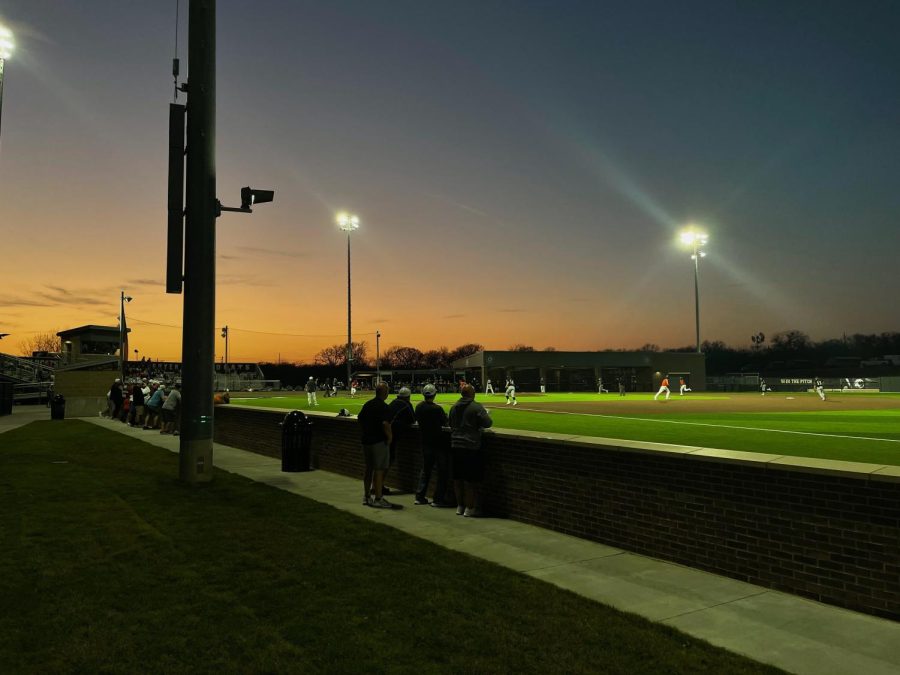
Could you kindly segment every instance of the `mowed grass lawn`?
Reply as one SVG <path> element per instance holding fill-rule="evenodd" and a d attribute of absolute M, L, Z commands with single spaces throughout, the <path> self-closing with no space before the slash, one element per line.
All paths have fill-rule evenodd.
<path fill-rule="evenodd" d="M 514 429 L 654 442 L 890 465 L 900 465 L 900 396 L 881 395 L 897 401 L 897 409 L 882 410 L 772 413 L 762 412 L 693 413 L 670 405 L 671 412 L 650 415 L 628 412 L 628 401 L 652 399 L 652 395 L 630 395 L 622 400 L 616 395 L 578 394 L 550 394 L 542 397 L 520 397 L 518 408 L 504 407 L 491 409 L 495 428 Z M 621 403 L 621 412 L 609 415 L 572 413 L 536 412 L 528 408 L 535 404 L 552 411 L 552 402 L 600 401 Z M 307 410 L 306 396 L 285 395 L 277 397 L 233 400 L 237 404 Z M 344 407 L 355 414 L 367 398 L 366 394 L 359 398 L 320 399 L 319 411 L 336 412 Z M 453 394 L 438 395 L 437 401 L 448 409 L 459 397 Z M 691 395 L 691 400 L 728 400 L 725 396 L 710 394 Z M 503 402 L 503 397 L 479 395 L 477 399 L 489 405 Z"/>
<path fill-rule="evenodd" d="M 756 673 L 777 671 L 634 616 L 624 614 L 530 578 L 295 495 L 217 469 L 213 483 L 192 488 L 177 482 L 177 458 L 173 454 L 82 421 L 36 422 L 0 435 L 0 672 L 200 672 L 475 673 L 508 672 L 575 673 Z"/>

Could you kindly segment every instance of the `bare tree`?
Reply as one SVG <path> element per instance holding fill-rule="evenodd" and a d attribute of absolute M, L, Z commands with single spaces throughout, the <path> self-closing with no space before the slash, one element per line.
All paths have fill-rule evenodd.
<path fill-rule="evenodd" d="M 452 364 L 452 362 L 484 350 L 484 346 L 477 343 L 469 343 L 460 346 L 455 349 L 450 351 L 449 360 Z"/>
<path fill-rule="evenodd" d="M 346 363 L 346 344 L 337 344 L 321 349 L 314 357 L 314 364 L 335 367 Z"/>
<path fill-rule="evenodd" d="M 447 368 L 450 364 L 450 352 L 448 348 L 444 346 L 435 349 L 426 351 L 423 355 L 423 366 L 427 368 L 437 369 L 440 368 Z"/>
<path fill-rule="evenodd" d="M 555 352 L 557 351 L 556 347 L 552 346 L 547 346 L 541 351 L 548 352 Z"/>
<path fill-rule="evenodd" d="M 640 347 L 638 351 L 649 352 L 660 352 L 660 347 L 653 343 L 646 343 Z"/>
<path fill-rule="evenodd" d="M 48 352 L 57 353 L 61 352 L 61 339 L 55 334 L 59 331 L 54 330 L 46 332 L 36 333 L 29 338 L 22 339 L 19 344 L 20 353 L 25 356 L 30 356 L 35 352 Z"/>
<path fill-rule="evenodd" d="M 423 352 L 413 347 L 395 346 L 388 349 L 384 354 L 384 358 L 393 368 L 404 369 L 416 369 L 424 366 Z"/>
<path fill-rule="evenodd" d="M 534 352 L 535 350 L 533 346 L 531 346 L 519 343 L 511 346 L 507 349 L 510 351 L 517 352 Z"/>

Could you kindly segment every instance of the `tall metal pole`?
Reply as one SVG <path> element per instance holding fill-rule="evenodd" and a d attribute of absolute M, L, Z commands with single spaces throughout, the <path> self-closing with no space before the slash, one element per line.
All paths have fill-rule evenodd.
<path fill-rule="evenodd" d="M 119 335 L 119 344 L 120 362 L 119 367 L 121 380 L 124 384 L 125 378 L 125 365 L 124 328 L 124 313 L 125 293 L 123 289 L 120 293 Z"/>
<path fill-rule="evenodd" d="M 699 292 L 699 266 L 700 250 L 695 242 L 693 255 L 695 266 L 695 307 L 696 329 L 696 349 L 697 353 L 701 353 L 700 328 L 700 316 L 699 305 L 700 301 Z"/>
<path fill-rule="evenodd" d="M 215 161 L 215 53 L 216 0 L 189 0 L 189 48 L 186 195 L 182 372 L 183 393 L 182 432 L 180 439 L 179 478 L 188 483 L 206 482 L 212 479 L 213 446 L 214 337 L 215 291 L 215 224 L 217 215 Z"/>
<path fill-rule="evenodd" d="M 225 342 L 225 378 L 226 390 L 229 389 L 229 371 L 228 367 L 229 361 L 229 332 L 227 324 L 224 328 Z"/>
<path fill-rule="evenodd" d="M 351 236 L 348 230 L 347 239 L 347 268 L 348 314 L 347 360 L 347 388 L 350 389 L 351 377 L 352 345 L 351 316 L 351 246 L 350 242 Z"/>
<path fill-rule="evenodd" d="M 381 380 L 380 373 L 380 340 L 381 334 L 379 329 L 376 332 L 376 384 L 380 384 Z"/>

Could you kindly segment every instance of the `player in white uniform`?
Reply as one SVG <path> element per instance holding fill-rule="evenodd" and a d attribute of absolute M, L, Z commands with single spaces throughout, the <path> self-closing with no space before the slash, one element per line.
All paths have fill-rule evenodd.
<path fill-rule="evenodd" d="M 680 378 L 680 388 L 679 395 L 683 395 L 686 392 L 691 392 L 692 390 L 688 387 L 684 378 Z"/>
<path fill-rule="evenodd" d="M 765 396 L 767 389 L 767 387 L 766 383 L 764 379 L 760 378 L 760 382 L 761 396 Z"/>
<path fill-rule="evenodd" d="M 814 380 L 814 387 L 816 392 L 822 401 L 826 401 L 826 396 L 822 380 L 817 377 Z"/>
<path fill-rule="evenodd" d="M 310 406 L 318 406 L 317 397 L 317 385 L 313 377 L 310 376 L 305 386 L 306 394 L 307 392 L 308 404 Z"/>
<path fill-rule="evenodd" d="M 509 378 L 506 382 L 506 388 L 505 392 L 506 400 L 506 405 L 510 405 L 510 401 L 514 407 L 517 403 L 515 393 L 515 384 L 513 379 Z"/>
<path fill-rule="evenodd" d="M 487 382 L 486 387 L 485 394 L 495 394 L 494 389 L 492 383 L 490 379 L 488 379 Z"/>

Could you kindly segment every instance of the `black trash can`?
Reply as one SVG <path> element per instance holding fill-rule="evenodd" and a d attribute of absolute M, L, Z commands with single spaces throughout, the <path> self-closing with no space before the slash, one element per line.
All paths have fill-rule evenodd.
<path fill-rule="evenodd" d="M 311 422 L 305 414 L 299 411 L 292 411 L 287 415 L 282 423 L 282 472 L 301 472 L 310 470 L 311 452 Z"/>
<path fill-rule="evenodd" d="M 65 399 L 61 394 L 57 394 L 51 399 L 50 404 L 51 420 L 63 420 L 65 417 Z"/>

